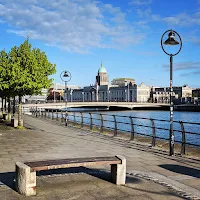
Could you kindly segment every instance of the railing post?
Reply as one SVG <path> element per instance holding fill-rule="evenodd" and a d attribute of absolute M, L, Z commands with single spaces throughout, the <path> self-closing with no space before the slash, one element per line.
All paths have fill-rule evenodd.
<path fill-rule="evenodd" d="M 53 112 L 53 108 L 52 110 L 52 121 L 54 117 Z"/>
<path fill-rule="evenodd" d="M 58 110 L 56 108 L 56 119 L 58 122 Z"/>
<path fill-rule="evenodd" d="M 61 122 L 63 122 L 63 111 L 61 109 Z"/>
<path fill-rule="evenodd" d="M 133 120 L 131 116 L 128 118 L 130 118 L 131 130 L 131 136 L 130 140 L 134 140 L 134 129 Z"/>
<path fill-rule="evenodd" d="M 69 116 L 68 112 L 66 110 L 65 115 L 65 126 L 68 126 Z"/>
<path fill-rule="evenodd" d="M 155 124 L 153 119 L 150 119 L 152 124 L 152 146 L 154 147 L 156 143 L 156 133 Z"/>
<path fill-rule="evenodd" d="M 182 136 L 181 150 L 181 154 L 185 154 L 185 147 L 186 141 L 185 132 L 184 125 L 182 121 L 179 122 L 181 126 Z"/>
<path fill-rule="evenodd" d="M 92 126 L 93 124 L 92 119 L 92 115 L 93 114 L 89 113 L 90 117 L 90 130 L 92 130 Z"/>
<path fill-rule="evenodd" d="M 83 128 L 83 116 L 82 112 L 80 112 L 81 116 L 81 128 Z"/>
<path fill-rule="evenodd" d="M 46 109 L 44 110 L 45 114 L 45 119 L 46 117 Z"/>
<path fill-rule="evenodd" d="M 36 108 L 36 112 L 35 117 L 37 118 L 38 117 L 37 110 L 37 106 Z"/>
<path fill-rule="evenodd" d="M 42 119 L 44 114 L 41 107 L 41 113 Z"/>
<path fill-rule="evenodd" d="M 76 123 L 76 115 L 74 111 L 74 126 Z"/>
<path fill-rule="evenodd" d="M 103 116 L 104 115 L 100 114 L 101 120 L 101 125 L 100 132 L 103 133 Z"/>
<path fill-rule="evenodd" d="M 117 124 L 116 117 L 117 116 L 113 115 L 114 121 L 114 136 L 117 136 Z"/>

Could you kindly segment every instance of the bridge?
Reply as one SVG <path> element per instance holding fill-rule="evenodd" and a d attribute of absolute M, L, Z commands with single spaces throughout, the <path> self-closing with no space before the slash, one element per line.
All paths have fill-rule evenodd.
<path fill-rule="evenodd" d="M 25 108 L 36 107 L 54 109 L 70 108 L 105 108 L 109 110 L 124 109 L 128 109 L 133 110 L 131 109 L 146 108 L 154 108 L 167 109 L 171 106 L 169 104 L 159 103 L 149 103 L 127 102 L 67 102 L 67 104 L 62 102 L 57 102 L 59 103 L 49 103 L 31 104 L 23 104 L 24 109 Z"/>

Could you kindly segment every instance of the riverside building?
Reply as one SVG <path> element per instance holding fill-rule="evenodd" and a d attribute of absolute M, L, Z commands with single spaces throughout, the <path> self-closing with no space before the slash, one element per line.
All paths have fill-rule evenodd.
<path fill-rule="evenodd" d="M 137 85 L 135 80 L 132 78 L 117 78 L 112 80 L 110 85 L 109 78 L 109 76 L 105 67 L 104 66 L 103 61 L 97 73 L 95 85 L 86 86 L 82 88 L 76 89 L 68 88 L 65 92 L 65 97 L 67 101 L 76 102 L 81 101 L 86 102 L 97 101 L 104 102 L 108 101 L 127 102 L 145 102 L 149 101 L 151 87 L 146 85 L 143 83 Z"/>

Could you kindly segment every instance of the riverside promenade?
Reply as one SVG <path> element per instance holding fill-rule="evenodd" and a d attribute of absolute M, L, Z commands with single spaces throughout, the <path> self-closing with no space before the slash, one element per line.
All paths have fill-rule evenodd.
<path fill-rule="evenodd" d="M 19 130 L 11 128 L 9 130 L 5 129 L 0 130 L 0 200 L 31 199 L 46 200 L 63 199 L 70 199 L 93 200 L 98 199 L 105 200 L 124 199 L 122 200 L 141 199 L 159 200 L 168 199 L 172 200 L 181 199 L 200 199 L 200 160 L 196 158 L 181 157 L 180 155 L 169 157 L 167 152 L 152 148 L 148 145 L 140 144 L 115 137 L 112 137 L 76 128 L 64 126 L 59 122 L 24 115 L 24 124 L 27 130 Z M 15 166 L 15 162 L 20 161 L 30 161 L 50 159 L 74 158 L 83 157 L 112 156 L 115 155 L 121 155 L 127 158 L 127 180 L 125 186 L 118 186 L 109 182 L 109 166 L 96 166 L 92 168 L 81 168 L 45 171 L 38 173 L 37 180 L 37 195 L 34 197 L 24 197 L 20 195 L 14 190 Z"/>

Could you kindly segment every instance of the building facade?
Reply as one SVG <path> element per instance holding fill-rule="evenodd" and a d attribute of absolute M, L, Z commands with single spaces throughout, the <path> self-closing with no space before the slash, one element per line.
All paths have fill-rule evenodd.
<path fill-rule="evenodd" d="M 172 98 L 174 103 L 179 104 L 183 102 L 192 97 L 192 88 L 186 85 L 182 85 L 184 86 L 173 87 L 173 89 Z M 150 98 L 152 102 L 165 103 L 169 103 L 170 101 L 170 88 L 168 87 L 152 87 L 151 90 L 151 98 Z"/>
<path fill-rule="evenodd" d="M 149 100 L 150 92 L 150 87 L 145 85 L 144 83 L 137 85 L 135 80 L 131 78 L 120 78 L 114 79 L 112 80 L 112 84 L 109 83 L 109 77 L 105 68 L 102 61 L 100 68 L 98 70 L 96 78 L 99 77 L 99 78 L 94 85 L 88 86 L 82 88 L 76 89 L 68 88 L 65 93 L 67 101 L 75 102 L 78 101 L 88 102 L 95 101 L 105 102 L 109 101 L 126 102 L 146 102 Z"/>

